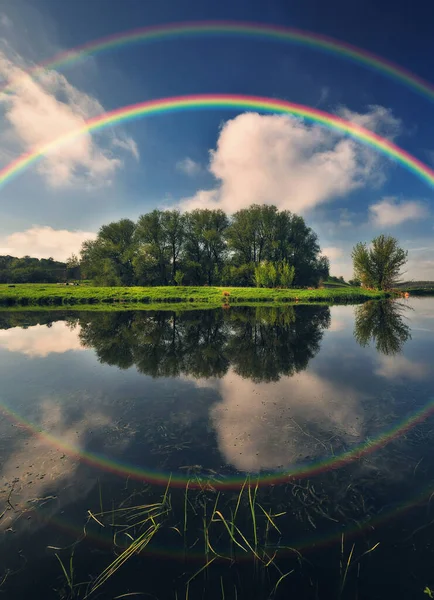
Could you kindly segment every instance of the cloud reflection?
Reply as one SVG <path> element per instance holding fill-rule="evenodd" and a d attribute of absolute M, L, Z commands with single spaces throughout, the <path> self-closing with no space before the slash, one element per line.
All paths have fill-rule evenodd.
<path fill-rule="evenodd" d="M 333 384 L 310 372 L 303 372 L 292 377 L 283 377 L 273 384 L 255 383 L 231 372 L 220 381 L 219 388 L 222 399 L 211 411 L 211 419 L 217 435 L 219 448 L 226 461 L 237 469 L 248 472 L 269 469 L 289 468 L 292 464 L 330 454 L 333 448 L 345 443 L 356 443 L 362 439 L 363 422 L 361 404 L 362 394 L 346 386 Z"/>
<path fill-rule="evenodd" d="M 30 357 L 45 357 L 52 353 L 64 353 L 72 350 L 76 351 L 85 349 L 79 340 L 80 327 L 73 329 L 64 322 L 59 321 L 53 323 L 49 326 L 43 325 L 37 325 L 24 329 L 18 327 L 5 330 L 0 330 L 0 347 L 12 352 L 18 352 Z"/>

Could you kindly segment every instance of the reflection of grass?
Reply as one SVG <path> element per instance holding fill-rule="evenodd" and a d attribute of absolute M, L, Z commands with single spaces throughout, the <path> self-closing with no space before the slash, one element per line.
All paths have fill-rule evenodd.
<path fill-rule="evenodd" d="M 8 306 L 21 305 L 43 305 L 48 308 L 58 305 L 121 304 L 130 303 L 155 304 L 168 303 L 184 303 L 188 305 L 195 304 L 210 306 L 221 306 L 222 302 L 232 304 L 242 302 L 283 302 L 312 301 L 335 302 L 355 302 L 376 298 L 385 297 L 384 293 L 371 291 L 359 288 L 303 289 L 232 288 L 227 289 L 218 287 L 173 287 L 169 286 L 161 287 L 119 287 L 63 286 L 55 284 L 18 284 L 11 288 L 6 284 L 0 284 L 0 305 Z M 224 292 L 230 294 L 225 297 Z"/>

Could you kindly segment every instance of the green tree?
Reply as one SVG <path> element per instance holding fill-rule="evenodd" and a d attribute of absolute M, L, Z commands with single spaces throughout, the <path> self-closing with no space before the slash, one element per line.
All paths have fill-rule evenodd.
<path fill-rule="evenodd" d="M 177 286 L 181 286 L 185 275 L 182 271 L 178 270 L 177 270 L 174 277 L 174 280 Z"/>
<path fill-rule="evenodd" d="M 226 256 L 226 246 L 225 235 L 228 224 L 228 219 L 225 213 L 221 210 L 196 209 L 186 215 L 186 240 L 184 250 L 184 266 L 188 282 L 192 284 L 208 284 L 219 283 Z"/>
<path fill-rule="evenodd" d="M 233 254 L 233 260 L 235 265 L 252 263 L 255 265 L 259 264 L 263 260 L 270 258 L 271 244 L 275 237 L 276 223 L 278 211 L 275 206 L 259 205 L 253 205 L 248 208 L 240 210 L 233 215 L 231 224 L 227 232 L 227 239 L 229 248 Z"/>
<path fill-rule="evenodd" d="M 321 256 L 317 236 L 306 224 L 303 218 L 288 211 L 279 212 L 276 206 L 258 205 L 253 205 L 247 209 L 243 209 L 234 214 L 227 235 L 228 247 L 232 257 L 233 264 L 237 265 L 252 263 L 256 266 L 265 260 L 275 263 L 284 261 L 293 266 L 295 271 L 293 283 L 297 286 L 317 285 L 320 279 L 329 276 L 329 262 L 327 257 Z"/>
<path fill-rule="evenodd" d="M 255 280 L 255 268 L 252 262 L 248 264 L 242 264 L 238 266 L 231 264 L 226 264 L 223 269 L 222 274 L 222 284 L 225 285 L 239 287 L 251 287 Z"/>
<path fill-rule="evenodd" d="M 139 217 L 135 232 L 135 241 L 137 245 L 137 253 L 134 264 L 135 272 L 139 282 L 144 285 L 167 285 L 168 281 L 169 263 L 169 254 L 170 250 L 166 228 L 167 226 L 167 220 L 164 216 L 164 212 L 157 209 Z"/>
<path fill-rule="evenodd" d="M 295 274 L 295 270 L 294 266 L 290 266 L 286 261 L 282 261 L 279 266 L 279 273 L 280 285 L 286 288 L 291 287 Z"/>
<path fill-rule="evenodd" d="M 80 279 L 80 261 L 77 255 L 73 254 L 66 260 L 66 274 L 67 278 L 74 279 Z"/>
<path fill-rule="evenodd" d="M 172 211 L 164 211 L 162 215 L 162 222 L 163 232 L 171 266 L 171 274 L 172 282 L 180 285 L 176 280 L 176 274 L 178 270 L 178 266 L 180 255 L 183 249 L 186 231 L 186 215 L 181 215 L 179 211 L 174 210 Z"/>
<path fill-rule="evenodd" d="M 406 262 L 408 253 L 398 246 L 398 242 L 395 238 L 382 234 L 372 240 L 370 248 L 368 248 L 366 243 L 358 243 L 353 249 L 352 254 L 354 273 L 355 278 L 359 279 L 365 287 L 369 287 L 384 290 L 388 290 L 398 283 L 400 275 L 401 269 Z"/>
<path fill-rule="evenodd" d="M 355 279 L 350 279 L 348 282 L 350 286 L 356 287 L 360 287 L 361 285 L 361 280 L 357 278 L 353 278 Z"/>
<path fill-rule="evenodd" d="M 96 240 L 88 240 L 83 243 L 81 251 L 81 261 L 85 275 L 90 278 L 98 285 L 132 285 L 135 280 L 133 263 L 136 247 L 134 241 L 135 224 L 130 219 L 122 219 L 117 222 L 113 222 L 100 228 Z"/>

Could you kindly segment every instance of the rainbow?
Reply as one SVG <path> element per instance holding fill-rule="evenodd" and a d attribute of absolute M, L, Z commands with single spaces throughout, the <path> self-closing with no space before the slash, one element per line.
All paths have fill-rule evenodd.
<path fill-rule="evenodd" d="M 189 488 L 201 488 L 206 481 L 195 481 L 178 472 L 170 474 L 140 467 L 124 462 L 108 458 L 101 454 L 85 450 L 67 442 L 44 430 L 39 426 L 23 418 L 4 404 L 0 404 L 0 411 L 15 424 L 36 437 L 46 444 L 91 467 L 123 477 L 158 485 L 166 486 L 170 478 L 172 487 L 184 488 L 189 481 Z M 282 483 L 292 478 L 300 479 L 314 476 L 321 473 L 343 467 L 385 446 L 434 414 L 434 398 L 430 398 L 427 404 L 411 415 L 400 421 L 391 428 L 375 438 L 366 440 L 338 456 L 322 458 L 315 462 L 295 465 L 289 470 L 281 472 L 264 473 L 258 474 L 258 480 L 261 485 L 266 485 Z M 239 489 L 245 482 L 245 476 L 236 475 L 227 477 L 220 481 L 210 480 L 209 483 L 216 489 L 224 490 Z"/>
<path fill-rule="evenodd" d="M 197 21 L 195 22 L 180 22 L 135 29 L 103 37 L 58 54 L 39 64 L 27 71 L 27 75 L 36 76 L 46 70 L 71 65 L 88 56 L 136 43 L 148 43 L 174 39 L 216 35 L 241 37 L 249 39 L 291 43 L 327 52 L 362 65 L 389 77 L 434 101 L 434 86 L 410 71 L 384 58 L 350 44 L 324 35 L 298 29 L 257 23 L 224 21 Z M 0 91 L 10 91 L 14 85 L 14 80 L 3 86 Z"/>
<path fill-rule="evenodd" d="M 356 124 L 321 110 L 282 100 L 264 97 L 237 95 L 204 94 L 163 98 L 126 106 L 102 114 L 86 121 L 79 127 L 46 144 L 42 145 L 23 154 L 0 170 L 0 187 L 13 177 L 33 164 L 44 155 L 53 151 L 87 133 L 100 131 L 106 128 L 140 118 L 189 110 L 208 109 L 220 109 L 256 111 L 263 113 L 275 113 L 291 115 L 349 136 L 394 160 L 430 186 L 434 187 L 434 171 L 416 158 L 390 141 Z"/>

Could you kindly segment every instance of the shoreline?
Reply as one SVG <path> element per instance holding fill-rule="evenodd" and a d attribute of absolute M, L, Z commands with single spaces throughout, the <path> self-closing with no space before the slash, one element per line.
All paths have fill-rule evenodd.
<path fill-rule="evenodd" d="M 269 304 L 274 306 L 280 304 L 318 303 L 339 304 L 361 303 L 368 300 L 386 298 L 393 294 L 385 292 L 376 292 L 347 287 L 337 288 L 302 289 L 291 289 L 212 287 L 165 286 L 153 287 L 96 287 L 85 285 L 33 284 L 0 284 L 0 309 L 19 308 L 36 308 L 51 309 L 88 306 L 102 310 L 112 310 L 115 306 L 122 310 L 127 309 L 157 310 L 161 307 L 167 309 L 169 304 L 179 310 L 186 310 L 196 308 L 214 308 L 238 305 Z"/>

